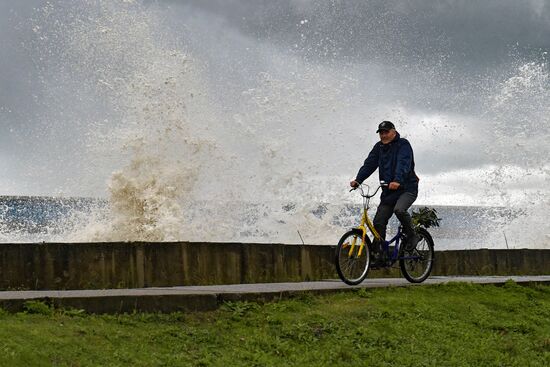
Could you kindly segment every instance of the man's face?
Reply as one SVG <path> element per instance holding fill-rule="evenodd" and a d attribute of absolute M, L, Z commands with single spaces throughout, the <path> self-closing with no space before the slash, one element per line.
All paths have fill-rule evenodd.
<path fill-rule="evenodd" d="M 379 132 L 380 140 L 383 144 L 387 144 L 393 140 L 394 139 L 396 135 L 396 130 L 394 129 L 390 129 L 392 130 L 380 130 Z"/>

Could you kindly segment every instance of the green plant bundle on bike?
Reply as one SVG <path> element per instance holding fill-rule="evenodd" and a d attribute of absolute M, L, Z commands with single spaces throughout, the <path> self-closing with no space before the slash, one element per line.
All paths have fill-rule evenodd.
<path fill-rule="evenodd" d="M 434 256 L 434 242 L 426 228 L 430 226 L 438 226 L 440 218 L 437 217 L 437 213 L 434 209 L 424 208 L 413 214 L 413 221 L 419 240 L 414 248 L 407 249 L 403 245 L 407 240 L 400 225 L 395 236 L 387 241 L 383 240 L 378 233 L 368 215 L 370 199 L 375 196 L 379 189 L 386 184 L 382 182 L 373 193 L 369 195 L 369 187 L 365 185 L 359 185 L 360 192 L 363 199 L 363 210 L 361 222 L 359 226 L 350 230 L 343 235 L 337 245 L 335 256 L 335 264 L 338 275 L 346 284 L 353 285 L 359 284 L 366 278 L 371 267 L 388 268 L 398 262 L 403 276 L 412 283 L 420 283 L 429 277 L 433 266 Z M 377 262 L 373 265 L 373 241 L 381 245 L 377 254 Z"/>

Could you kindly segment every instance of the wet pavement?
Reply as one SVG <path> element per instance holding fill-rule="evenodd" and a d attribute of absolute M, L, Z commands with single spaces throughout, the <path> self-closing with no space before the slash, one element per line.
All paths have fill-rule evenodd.
<path fill-rule="evenodd" d="M 292 297 L 306 293 L 320 294 L 344 291 L 356 288 L 369 288 L 415 286 L 453 282 L 468 282 L 482 284 L 502 284 L 510 280 L 522 285 L 537 284 L 550 284 L 550 275 L 543 276 L 487 276 L 477 277 L 463 276 L 457 277 L 437 276 L 431 277 L 421 284 L 412 284 L 402 278 L 379 278 L 367 279 L 361 284 L 357 286 L 349 286 L 338 280 L 330 280 L 310 282 L 243 284 L 199 286 L 161 287 L 126 289 L 81 290 L 8 291 L 0 291 L 0 307 L 13 311 L 23 310 L 25 302 L 33 300 L 40 300 L 54 305 L 58 307 L 68 307 L 82 309 L 94 313 L 141 312 L 207 311 L 215 309 L 225 302 L 230 301 L 267 301 Z"/>

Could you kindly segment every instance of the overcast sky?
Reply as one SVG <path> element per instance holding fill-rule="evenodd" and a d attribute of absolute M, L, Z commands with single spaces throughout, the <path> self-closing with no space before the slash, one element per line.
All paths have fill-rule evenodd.
<path fill-rule="evenodd" d="M 544 65 L 550 45 L 550 2 L 541 0 L 445 1 L 404 1 L 206 0 L 172 1 L 144 1 L 143 11 L 161 19 L 157 32 L 169 34 L 168 43 L 194 55 L 200 62 L 212 99 L 219 102 L 218 111 L 228 141 L 234 140 L 234 154 L 239 154 L 239 133 L 231 134 L 233 116 L 243 112 L 243 92 L 258 87 L 258 75 L 265 71 L 297 89 L 324 96 L 318 100 L 334 102 L 334 113 L 326 113 L 326 121 L 313 117 L 316 100 L 309 96 L 302 114 L 306 127 L 288 125 L 300 136 L 312 138 L 321 146 L 301 153 L 312 175 L 317 168 L 319 176 L 353 176 L 377 137 L 371 132 L 381 119 L 393 119 L 416 146 L 418 165 L 426 176 L 439 178 L 447 188 L 433 195 L 453 195 L 453 186 L 472 187 L 457 181 L 461 174 L 446 179 L 448 172 L 483 172 L 484 167 L 508 163 L 536 167 L 543 160 L 515 161 L 501 140 L 492 151 L 487 151 L 487 140 L 478 135 L 492 133 L 480 121 L 499 120 L 498 131 L 522 144 L 531 125 L 525 120 L 516 138 L 507 128 L 518 121 L 516 114 L 537 120 L 543 134 L 548 134 L 548 103 L 544 97 L 548 95 L 547 65 L 541 69 L 531 68 L 522 75 L 519 68 L 530 63 Z M 92 171 L 86 168 L 98 161 L 90 150 L 84 149 L 92 120 L 113 116 L 100 96 L 91 96 L 88 103 L 82 101 L 84 92 L 76 90 L 83 80 L 64 78 L 59 91 L 52 87 L 48 67 L 54 64 L 57 72 L 71 68 L 67 60 L 57 60 L 60 41 L 39 41 L 32 27 L 45 21 L 34 9 L 43 7 L 45 2 L 38 0 L 0 1 L 0 194 L 39 194 L 100 195 L 116 162 L 101 163 L 99 169 Z M 507 80 L 518 76 L 524 80 L 541 79 L 535 94 L 537 104 L 522 110 L 496 110 L 488 106 Z M 340 91 L 335 93 L 312 86 L 313 74 Z M 50 1 L 56 9 L 79 7 L 71 2 Z M 319 157 L 327 144 L 334 144 L 334 156 Z M 346 139 L 353 142 L 353 155 L 339 148 Z M 56 20 L 63 22 L 63 11 L 59 11 Z M 310 77 L 293 75 L 310 72 Z"/>

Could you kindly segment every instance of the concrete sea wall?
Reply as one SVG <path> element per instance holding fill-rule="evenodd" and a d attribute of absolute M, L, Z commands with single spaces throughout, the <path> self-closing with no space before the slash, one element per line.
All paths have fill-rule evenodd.
<path fill-rule="evenodd" d="M 0 244 L 0 290 L 30 289 L 34 290 L 49 289 L 95 289 L 153 287 L 188 285 L 226 284 L 305 281 L 337 278 L 333 263 L 334 248 L 329 246 L 231 243 L 197 243 L 180 242 L 176 243 L 88 243 Z M 432 275 L 541 275 L 550 274 L 550 250 L 494 250 L 483 249 L 437 252 Z M 372 271 L 368 277 L 383 277 L 400 276 L 399 269 Z"/>

